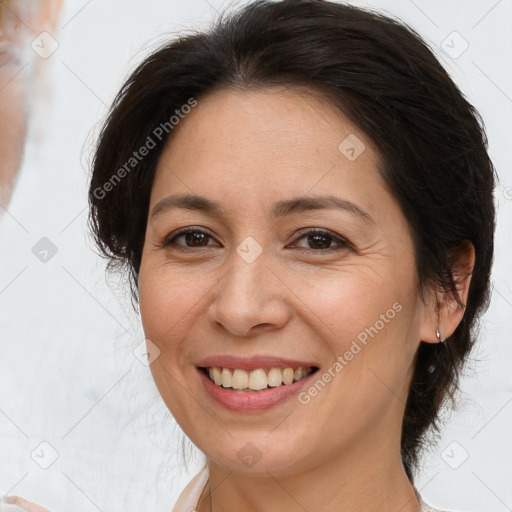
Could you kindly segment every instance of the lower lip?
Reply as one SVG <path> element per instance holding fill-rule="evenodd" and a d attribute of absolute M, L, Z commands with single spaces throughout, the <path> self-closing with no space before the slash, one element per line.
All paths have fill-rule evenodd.
<path fill-rule="evenodd" d="M 303 386 L 317 373 L 316 371 L 304 378 L 291 384 L 269 388 L 265 391 L 253 392 L 245 392 L 229 391 L 233 388 L 226 388 L 217 385 L 210 380 L 201 370 L 197 368 L 201 380 L 206 390 L 215 401 L 229 410 L 239 412 L 258 412 L 269 409 L 274 406 L 298 394 Z"/>

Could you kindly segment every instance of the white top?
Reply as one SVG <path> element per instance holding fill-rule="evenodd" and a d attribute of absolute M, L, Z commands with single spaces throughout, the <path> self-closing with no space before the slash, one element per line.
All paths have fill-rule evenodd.
<path fill-rule="evenodd" d="M 187 485 L 180 494 L 171 512 L 195 512 L 199 499 L 208 481 L 208 467 L 206 466 L 200 470 Z M 417 490 L 415 489 L 416 494 L 421 507 L 421 512 L 443 512 L 431 507 L 423 501 Z"/>

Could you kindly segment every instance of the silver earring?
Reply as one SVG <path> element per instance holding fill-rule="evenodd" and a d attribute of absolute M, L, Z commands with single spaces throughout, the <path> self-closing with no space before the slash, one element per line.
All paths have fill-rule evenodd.
<path fill-rule="evenodd" d="M 436 329 L 436 337 L 438 341 L 438 342 L 442 343 L 446 340 L 442 340 L 441 337 L 439 330 L 440 329 Z"/>

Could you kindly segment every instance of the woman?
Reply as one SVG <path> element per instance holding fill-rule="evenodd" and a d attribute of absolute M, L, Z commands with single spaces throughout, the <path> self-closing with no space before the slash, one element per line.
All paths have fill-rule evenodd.
<path fill-rule="evenodd" d="M 89 197 L 91 226 L 99 247 L 113 266 L 121 266 L 131 275 L 133 296 L 139 304 L 151 371 L 164 402 L 188 437 L 206 456 L 206 464 L 175 503 L 174 511 L 263 510 L 377 510 L 412 512 L 431 510 L 414 485 L 414 475 L 428 428 L 436 428 L 440 406 L 457 390 L 458 374 L 474 341 L 473 326 L 487 306 L 494 234 L 494 169 L 486 150 L 486 137 L 477 114 L 417 34 L 396 20 L 353 7 L 320 0 L 256 1 L 219 20 L 210 31 L 181 37 L 156 51 L 136 69 L 117 96 L 96 147 Z"/>
<path fill-rule="evenodd" d="M 44 47 L 45 41 L 44 36 L 49 32 L 54 33 L 62 5 L 62 0 L 1 0 L 0 5 L 0 206 L 0 216 L 9 202 L 22 162 L 28 127 L 28 119 L 35 104 L 45 103 L 48 97 L 42 97 L 44 70 L 47 56 Z M 30 47 L 31 43 L 35 45 L 39 55 Z M 35 37 L 44 37 L 36 42 Z M 36 97 L 35 103 L 31 95 Z"/>

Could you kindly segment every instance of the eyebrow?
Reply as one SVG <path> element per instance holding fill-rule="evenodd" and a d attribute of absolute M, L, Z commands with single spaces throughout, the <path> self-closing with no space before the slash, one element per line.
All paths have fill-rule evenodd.
<path fill-rule="evenodd" d="M 374 223 L 375 221 L 369 214 L 356 204 L 344 199 L 331 195 L 325 195 L 323 196 L 305 196 L 292 198 L 274 203 L 271 212 L 272 216 L 276 218 L 284 217 L 295 213 L 325 209 L 340 209 L 356 215 L 368 222 Z M 172 195 L 165 198 L 158 202 L 151 211 L 151 219 L 169 210 L 177 208 L 199 211 L 214 215 L 224 219 L 228 216 L 226 212 L 219 203 L 203 196 L 190 194 L 186 195 Z"/>

